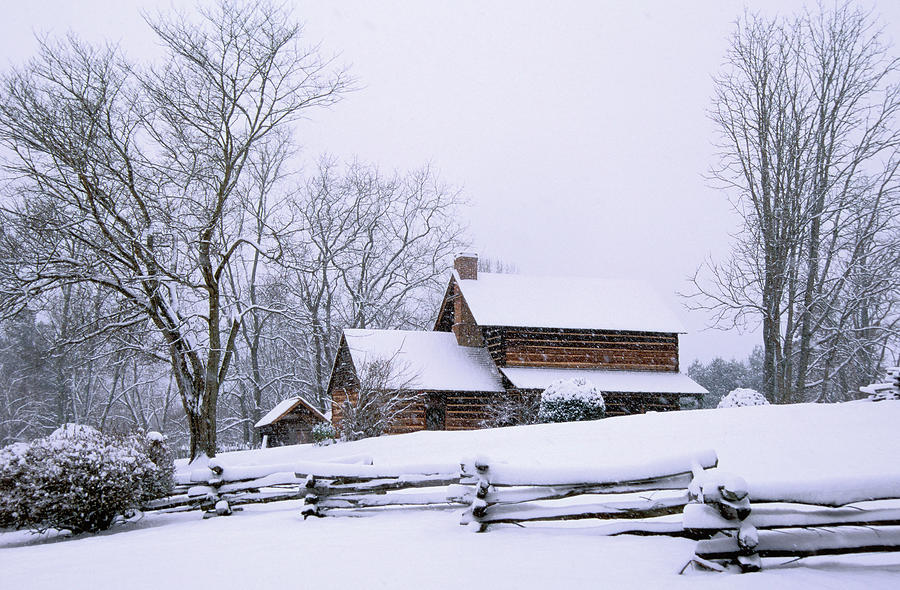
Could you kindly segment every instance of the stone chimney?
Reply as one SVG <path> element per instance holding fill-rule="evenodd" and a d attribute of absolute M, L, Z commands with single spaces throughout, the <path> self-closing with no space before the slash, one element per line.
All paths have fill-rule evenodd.
<path fill-rule="evenodd" d="M 459 253 L 454 261 L 454 268 L 462 280 L 477 280 L 478 268 L 478 258 L 477 254 L 471 253 Z"/>
<path fill-rule="evenodd" d="M 453 302 L 454 306 L 454 322 L 452 329 L 460 346 L 477 347 L 483 346 L 483 337 L 482 332 L 463 297 L 459 284 L 454 284 Z M 477 280 L 477 269 L 478 259 L 477 254 L 461 253 L 455 258 L 454 267 L 461 280 Z"/>

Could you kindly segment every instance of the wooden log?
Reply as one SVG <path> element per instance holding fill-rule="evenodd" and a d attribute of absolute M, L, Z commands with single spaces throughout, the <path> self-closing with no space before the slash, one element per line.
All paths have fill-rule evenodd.
<path fill-rule="evenodd" d="M 742 554 L 737 556 L 736 560 L 743 574 L 744 573 L 757 572 L 762 570 L 761 561 L 761 556 L 757 553 L 753 553 L 748 555 Z"/>
<path fill-rule="evenodd" d="M 472 502 L 470 506 L 463 514 L 460 521 L 460 525 L 470 525 L 475 532 L 481 533 L 487 531 L 487 524 L 481 521 L 489 504 L 485 499 L 491 489 L 490 480 L 491 476 L 489 462 L 484 458 L 480 457 L 470 462 L 464 461 L 460 471 L 471 473 L 474 469 L 475 477 Z"/>
<path fill-rule="evenodd" d="M 723 518 L 731 521 L 738 522 L 745 520 L 751 513 L 751 505 L 745 497 L 742 501 L 735 502 L 722 499 L 712 502 L 707 502 L 707 505 L 711 506 L 716 509 Z"/>
<path fill-rule="evenodd" d="M 805 505 L 800 509 L 792 505 L 753 505 L 751 513 L 745 522 L 759 529 L 802 527 L 821 527 L 847 525 L 865 526 L 884 525 L 900 525 L 900 507 L 873 508 L 869 509 L 820 507 L 816 509 L 810 509 Z M 699 533 L 710 533 L 722 530 L 734 530 L 740 527 L 740 522 L 724 518 L 714 506 L 699 504 L 689 504 L 684 511 L 683 521 L 685 529 Z"/>
<path fill-rule="evenodd" d="M 188 491 L 187 495 L 192 498 L 211 497 L 217 495 L 217 488 L 213 486 L 205 485 L 203 486 L 192 486 Z"/>
<path fill-rule="evenodd" d="M 685 483 L 680 487 L 686 487 L 693 476 L 692 467 L 695 462 L 705 469 L 713 467 L 718 463 L 715 451 L 710 450 L 671 457 L 662 457 L 637 466 L 626 464 L 580 468 L 548 467 L 512 466 L 504 464 L 495 464 L 490 466 L 490 483 L 494 486 L 524 486 L 545 485 L 549 486 L 582 485 L 633 485 L 682 476 Z M 465 477 L 461 483 L 467 483 Z"/>
<path fill-rule="evenodd" d="M 900 551 L 900 526 L 855 527 L 847 526 L 840 526 L 826 529 L 818 528 L 790 528 L 759 531 L 759 541 L 756 550 L 760 557 L 806 557 L 820 555 L 833 555 L 875 552 Z M 720 537 L 697 542 L 696 555 L 704 559 L 736 559 L 741 551 L 736 537 Z"/>
<path fill-rule="evenodd" d="M 362 483 L 380 479 L 392 479 L 401 478 L 407 481 L 427 480 L 436 476 L 445 479 L 460 479 L 456 465 L 438 465 L 418 466 L 414 465 L 404 466 L 345 466 L 321 464 L 315 466 L 309 465 L 307 469 L 295 471 L 296 478 L 304 479 L 311 474 L 317 479 L 328 479 L 337 485 Z"/>
<path fill-rule="evenodd" d="M 226 494 L 221 497 L 227 500 L 231 506 L 241 505 L 255 503 L 268 503 L 273 502 L 300 499 L 297 490 L 286 490 L 284 491 L 273 491 L 267 492 L 263 491 L 255 492 L 241 492 L 233 494 Z"/>
<path fill-rule="evenodd" d="M 463 503 L 449 499 L 445 490 L 439 491 L 412 493 L 395 493 L 356 495 L 346 494 L 317 499 L 317 505 L 320 509 L 327 508 L 358 508 L 417 505 L 445 505 L 449 506 L 453 504 L 459 505 Z"/>
<path fill-rule="evenodd" d="M 460 483 L 458 475 L 437 474 L 409 480 L 400 478 L 371 480 L 355 483 L 330 483 L 336 480 L 315 480 L 314 485 L 308 489 L 322 495 L 329 495 L 347 493 L 361 494 L 366 493 L 378 493 L 403 489 L 410 489 L 447 486 Z"/>
<path fill-rule="evenodd" d="M 759 543 L 758 530 L 752 524 L 748 524 L 746 521 L 742 523 L 737 535 L 738 544 L 744 555 L 749 555 L 754 553 Z"/>
<path fill-rule="evenodd" d="M 557 506 L 540 506 L 520 504 L 512 505 L 493 505 L 486 507 L 483 516 L 478 517 L 484 524 L 514 523 L 538 521 L 593 519 L 630 519 L 647 518 L 680 513 L 688 502 L 687 494 L 679 496 L 654 500 L 640 500 Z"/>
<path fill-rule="evenodd" d="M 282 472 L 280 473 L 275 473 L 259 478 L 245 481 L 223 484 L 217 489 L 221 493 L 225 493 L 244 490 L 256 489 L 278 485 L 286 485 L 293 484 L 298 485 L 304 481 L 299 478 L 292 472 Z"/>
<path fill-rule="evenodd" d="M 198 503 L 198 497 L 192 496 L 185 494 L 177 494 L 148 501 L 142 505 L 141 510 L 145 511 L 156 510 L 163 510 Z"/>
<path fill-rule="evenodd" d="M 584 494 L 602 494 L 635 493 L 650 491 L 680 490 L 685 488 L 691 480 L 687 474 L 672 477 L 656 479 L 644 482 L 635 483 L 615 484 L 556 486 L 495 487 L 493 491 L 488 494 L 488 499 L 494 502 L 508 504 L 545 500 L 561 499 Z"/>

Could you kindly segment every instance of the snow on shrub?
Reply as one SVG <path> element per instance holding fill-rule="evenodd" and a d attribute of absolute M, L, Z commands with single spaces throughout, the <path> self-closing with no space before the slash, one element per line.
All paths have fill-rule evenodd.
<path fill-rule="evenodd" d="M 329 422 L 319 422 L 314 425 L 311 430 L 312 437 L 315 444 L 324 446 L 334 440 L 337 436 L 336 428 Z"/>
<path fill-rule="evenodd" d="M 538 422 L 565 422 L 601 419 L 605 416 L 605 404 L 601 393 L 592 383 L 580 378 L 562 379 L 553 383 L 542 393 L 538 413 Z"/>
<path fill-rule="evenodd" d="M 152 431 L 145 435 L 135 434 L 128 439 L 138 452 L 146 454 L 154 466 L 142 479 L 142 486 L 141 503 L 169 495 L 174 487 L 174 454 L 166 442 L 166 438 L 161 433 Z"/>
<path fill-rule="evenodd" d="M 733 390 L 728 394 L 722 398 L 717 407 L 718 408 L 726 408 L 746 406 L 754 406 L 769 405 L 768 400 L 760 393 L 755 390 L 747 388 L 738 388 Z"/>
<path fill-rule="evenodd" d="M 117 515 L 139 506 L 142 501 L 168 493 L 171 488 L 173 465 L 166 449 L 161 448 L 161 442 L 148 440 L 145 435 L 122 437 L 107 436 L 88 426 L 65 425 L 49 436 L 27 444 L 19 443 L 0 449 L 0 526 L 41 531 L 52 529 L 68 529 L 73 533 L 101 531 L 109 527 Z M 158 466 L 151 455 L 161 462 Z"/>

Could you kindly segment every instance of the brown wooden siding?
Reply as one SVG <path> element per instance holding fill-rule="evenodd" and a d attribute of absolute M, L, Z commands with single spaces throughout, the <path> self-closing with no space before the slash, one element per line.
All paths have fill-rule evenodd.
<path fill-rule="evenodd" d="M 650 411 L 675 411 L 680 409 L 679 396 L 668 393 L 642 393 L 602 392 L 606 409 L 605 413 L 607 417 L 646 413 Z M 539 400 L 543 390 L 535 389 L 511 390 L 516 393 L 523 396 L 534 396 L 535 403 Z"/>
<path fill-rule="evenodd" d="M 483 428 L 482 422 L 487 418 L 487 408 L 497 394 L 489 393 L 477 393 L 455 392 L 446 394 L 446 430 L 466 430 Z"/>
<path fill-rule="evenodd" d="M 273 423 L 260 427 L 259 432 L 261 436 L 268 436 L 268 446 L 278 446 L 308 443 L 312 442 L 312 427 L 323 420 L 301 404 Z"/>
<path fill-rule="evenodd" d="M 500 366 L 522 366 L 564 368 L 603 368 L 608 369 L 678 371 L 678 334 L 588 330 L 567 330 L 531 328 L 485 327 L 486 344 L 493 359 Z"/>
<path fill-rule="evenodd" d="M 493 361 L 499 366 L 506 366 L 506 353 L 504 336 L 507 329 L 493 326 L 483 328 L 485 345 Z"/>
<path fill-rule="evenodd" d="M 493 393 L 442 392 L 424 391 L 419 394 L 419 400 L 404 412 L 386 434 L 402 434 L 426 429 L 426 404 L 434 398 L 440 398 L 445 409 L 445 430 L 465 430 L 482 428 L 482 421 L 486 418 L 487 407 L 493 396 L 498 395 Z M 336 429 L 340 430 L 340 424 L 343 417 L 341 406 L 349 395 L 352 402 L 356 399 L 357 391 L 352 390 L 333 390 L 332 395 L 332 421 Z"/>
<path fill-rule="evenodd" d="M 603 393 L 607 416 L 617 416 L 635 414 L 640 414 L 650 411 L 674 411 L 679 410 L 679 396 L 668 394 L 620 393 Z"/>

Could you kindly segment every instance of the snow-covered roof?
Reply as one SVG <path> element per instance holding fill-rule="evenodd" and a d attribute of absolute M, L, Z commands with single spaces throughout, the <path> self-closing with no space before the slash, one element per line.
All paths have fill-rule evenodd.
<path fill-rule="evenodd" d="M 479 273 L 476 280 L 463 280 L 455 273 L 453 274 L 477 323 L 483 326 L 510 326 L 544 328 L 616 330 L 627 331 L 685 333 L 684 326 L 655 291 L 648 284 L 637 280 L 561 277 L 526 276 L 513 274 Z"/>
<path fill-rule="evenodd" d="M 487 350 L 482 348 L 460 346 L 452 332 L 345 329 L 344 334 L 356 370 L 360 371 L 369 362 L 380 359 L 391 359 L 397 365 L 391 386 L 405 386 L 415 389 L 443 391 L 502 392 L 502 380 Z"/>
<path fill-rule="evenodd" d="M 687 395 L 706 394 L 707 390 L 682 373 L 666 371 L 632 371 L 597 369 L 565 369 L 518 367 L 504 367 L 499 370 L 513 383 L 514 387 L 524 389 L 544 389 L 557 380 L 563 379 L 582 378 L 594 384 L 602 392 L 645 393 L 667 393 Z"/>
<path fill-rule="evenodd" d="M 325 421 L 331 421 L 324 415 L 306 400 L 298 395 L 281 401 L 256 423 L 254 427 L 259 428 L 274 423 L 283 416 L 293 410 L 297 405 L 302 404 L 315 415 Z"/>

